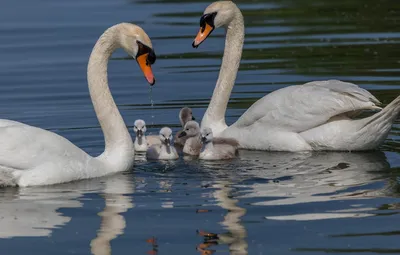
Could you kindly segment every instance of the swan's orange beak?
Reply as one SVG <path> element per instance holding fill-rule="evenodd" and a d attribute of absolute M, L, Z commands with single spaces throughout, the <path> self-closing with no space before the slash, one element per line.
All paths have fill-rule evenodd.
<path fill-rule="evenodd" d="M 150 63 L 148 63 L 147 59 L 149 54 L 147 53 L 145 54 L 143 54 L 136 58 L 137 61 L 146 79 L 151 86 L 155 84 L 155 80 L 151 67 Z"/>
<path fill-rule="evenodd" d="M 214 29 L 215 28 L 207 23 L 206 22 L 204 27 L 200 27 L 200 29 L 197 35 L 192 44 L 193 48 L 197 48 L 211 33 Z"/>

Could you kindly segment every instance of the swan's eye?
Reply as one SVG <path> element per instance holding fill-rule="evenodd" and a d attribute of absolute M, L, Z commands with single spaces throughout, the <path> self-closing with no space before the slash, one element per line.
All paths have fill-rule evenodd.
<path fill-rule="evenodd" d="M 206 26 L 206 24 L 211 25 L 209 26 L 214 27 L 214 21 L 215 17 L 217 14 L 217 12 L 213 12 L 213 13 L 204 14 L 200 19 L 200 27 L 204 30 Z M 204 32 L 203 30 L 202 32 Z"/>
<path fill-rule="evenodd" d="M 150 50 L 147 60 L 151 65 L 155 63 L 156 59 L 156 55 L 153 49 L 150 49 Z"/>
<path fill-rule="evenodd" d="M 137 41 L 138 49 L 138 51 L 136 57 L 137 58 L 142 55 L 147 54 L 146 64 L 147 66 L 150 65 L 154 64 L 156 60 L 156 55 L 153 49 L 151 48 L 139 41 Z"/>

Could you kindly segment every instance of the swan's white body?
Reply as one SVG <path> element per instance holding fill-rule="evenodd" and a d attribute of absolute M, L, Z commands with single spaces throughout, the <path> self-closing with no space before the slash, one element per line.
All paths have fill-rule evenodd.
<path fill-rule="evenodd" d="M 48 185 L 102 176 L 131 169 L 134 161 L 134 154 L 133 143 L 125 124 L 114 102 L 107 83 L 107 61 L 115 49 L 122 47 L 126 50 L 133 46 L 127 46 L 129 33 L 140 34 L 143 40 L 151 46 L 150 40 L 141 28 L 131 24 L 122 23 L 107 29 L 97 42 L 91 54 L 88 66 L 88 81 L 90 93 L 94 107 L 105 137 L 105 150 L 99 157 L 92 157 L 63 137 L 49 131 L 14 121 L 6 120 L 0 120 L 0 185 L 7 185 L 29 186 L 38 185 Z"/>
<path fill-rule="evenodd" d="M 205 15 L 216 13 L 213 26 L 217 27 L 224 26 L 226 30 L 225 50 L 218 80 L 211 100 L 206 112 L 203 117 L 201 127 L 211 127 L 215 136 L 235 138 L 240 143 L 240 148 L 260 150 L 283 151 L 328 150 L 368 150 L 375 149 L 384 141 L 400 111 L 400 96 L 380 112 L 368 117 L 360 119 L 352 119 L 364 110 L 381 109 L 376 105 L 381 104 L 372 94 L 354 84 L 336 80 L 316 81 L 302 85 L 286 87 L 273 92 L 265 96 L 253 104 L 235 123 L 228 127 L 225 121 L 225 114 L 229 98 L 234 85 L 241 57 L 244 37 L 244 30 L 243 17 L 240 11 L 232 1 L 220 1 L 212 4 L 204 11 Z M 201 29 L 193 44 L 196 48 L 211 33 L 212 29 Z M 208 35 L 203 33 L 208 31 Z"/>
<path fill-rule="evenodd" d="M 146 152 L 150 146 L 157 144 L 161 146 L 161 142 L 158 136 L 153 135 L 147 136 L 145 134 L 147 130 L 146 124 L 144 120 L 139 119 L 135 121 L 133 129 L 136 135 L 134 142 L 134 150 L 137 152 Z"/>
<path fill-rule="evenodd" d="M 159 141 L 160 144 L 155 144 L 149 147 L 146 153 L 146 157 L 149 159 L 158 160 L 172 160 L 180 158 L 174 146 L 171 145 L 172 135 L 172 131 L 169 127 L 165 127 L 160 130 Z"/>
<path fill-rule="evenodd" d="M 214 138 L 211 128 L 205 128 L 201 130 L 201 139 L 204 145 L 202 150 L 199 156 L 199 159 L 208 160 L 219 160 L 230 159 L 235 158 L 238 154 L 238 143 L 235 139 L 227 138 Z"/>

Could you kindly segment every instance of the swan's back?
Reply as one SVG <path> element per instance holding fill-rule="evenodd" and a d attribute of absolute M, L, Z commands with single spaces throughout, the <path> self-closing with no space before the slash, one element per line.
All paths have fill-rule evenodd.
<path fill-rule="evenodd" d="M 3 166 L 21 170 L 31 169 L 46 161 L 51 157 L 65 157 L 69 159 L 74 159 L 83 160 L 90 156 L 83 151 L 68 140 L 61 136 L 49 131 L 24 124 L 20 123 L 18 125 L 4 126 L 0 128 L 0 165 Z"/>
<path fill-rule="evenodd" d="M 282 130 L 294 132 L 301 132 L 323 124 L 333 117 L 338 115 L 362 111 L 360 110 L 381 109 L 377 105 L 381 103 L 369 92 L 361 88 L 354 84 L 335 80 L 329 80 L 327 81 L 316 81 L 307 83 L 303 85 L 289 86 L 285 88 L 274 91 L 255 102 L 231 127 L 236 128 L 244 128 L 256 125 L 272 128 L 276 127 Z"/>
<path fill-rule="evenodd" d="M 0 128 L 0 177 L 1 181 L 0 185 L 11 185 L 10 182 L 22 186 L 63 183 L 66 180 L 78 180 L 88 178 L 96 177 L 104 174 L 105 170 L 104 165 L 96 158 L 92 157 L 65 138 L 59 135 L 43 129 L 38 128 L 21 123 L 15 124 L 1 127 Z"/>

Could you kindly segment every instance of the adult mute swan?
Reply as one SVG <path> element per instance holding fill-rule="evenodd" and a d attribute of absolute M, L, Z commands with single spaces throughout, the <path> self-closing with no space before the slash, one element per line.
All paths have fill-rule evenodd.
<path fill-rule="evenodd" d="M 215 136 L 229 137 L 237 139 L 241 148 L 248 149 L 282 151 L 327 150 L 368 150 L 377 148 L 385 139 L 400 111 L 400 96 L 379 112 L 371 116 L 357 119 L 352 119 L 364 110 L 382 109 L 376 105 L 381 103 L 370 93 L 354 84 L 336 80 L 318 81 L 310 82 L 303 85 L 291 86 L 274 91 L 255 102 L 235 123 L 228 127 L 225 121 L 225 114 L 228 102 L 236 77 L 241 57 L 244 38 L 244 25 L 242 13 L 232 1 L 217 1 L 208 6 L 200 20 L 200 30 L 193 42 L 192 46 L 196 48 L 210 35 L 215 28 L 224 27 L 226 32 L 225 48 L 220 73 L 209 105 L 202 119 L 201 127 L 211 127 Z"/>
<path fill-rule="evenodd" d="M 150 39 L 143 29 L 133 24 L 121 23 L 107 29 L 99 39 L 94 47 L 89 60 L 87 74 L 89 90 L 94 108 L 105 138 L 105 151 L 97 157 L 92 157 L 63 137 L 49 131 L 10 120 L 0 120 L 0 185 L 8 185 L 29 186 L 38 185 L 48 185 L 102 176 L 131 169 L 134 161 L 134 147 L 131 137 L 109 90 L 107 78 L 107 67 L 108 61 L 114 51 L 118 48 L 123 48 L 127 53 L 135 58 L 149 83 L 153 85 L 155 81 L 151 68 L 156 59 Z"/>

